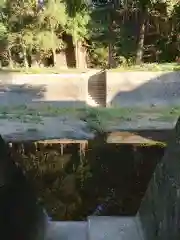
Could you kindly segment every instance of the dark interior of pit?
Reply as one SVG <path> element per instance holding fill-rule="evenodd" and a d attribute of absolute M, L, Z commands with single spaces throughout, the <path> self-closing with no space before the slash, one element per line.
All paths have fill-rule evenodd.
<path fill-rule="evenodd" d="M 135 215 L 140 205 L 143 196 L 147 188 L 148 183 L 158 161 L 162 158 L 165 147 L 158 145 L 149 145 L 144 146 L 128 144 L 109 144 L 105 143 L 101 144 L 93 141 L 87 144 L 81 143 L 58 143 L 50 144 L 26 142 L 27 143 L 15 143 L 11 144 L 11 153 L 16 163 L 20 165 L 25 172 L 28 178 L 32 181 L 36 187 L 39 200 L 44 206 L 52 220 L 84 220 L 89 215 Z"/>

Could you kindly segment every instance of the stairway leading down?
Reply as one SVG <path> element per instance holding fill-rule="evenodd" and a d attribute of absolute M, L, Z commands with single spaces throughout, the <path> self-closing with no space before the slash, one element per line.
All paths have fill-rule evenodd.
<path fill-rule="evenodd" d="M 132 217 L 109 217 L 97 216 L 93 216 L 88 218 L 87 222 L 51 222 L 49 228 L 47 240 L 133 240 L 142 240 L 141 233 L 138 228 L 138 226 L 136 222 L 136 218 Z"/>

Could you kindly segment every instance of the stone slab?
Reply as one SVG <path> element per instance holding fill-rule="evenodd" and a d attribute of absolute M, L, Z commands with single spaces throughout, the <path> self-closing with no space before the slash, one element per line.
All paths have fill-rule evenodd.
<path fill-rule="evenodd" d="M 49 224 L 49 228 L 47 232 L 47 235 L 46 240 L 87 240 L 87 222 L 70 222 L 66 221 L 68 222 L 50 222 Z"/>
<path fill-rule="evenodd" d="M 105 217 L 100 216 L 94 217 L 96 216 L 92 216 L 88 218 L 88 232 L 89 240 L 138 240 L 142 240 L 141 236 L 136 224 L 136 218 L 132 217 Z"/>

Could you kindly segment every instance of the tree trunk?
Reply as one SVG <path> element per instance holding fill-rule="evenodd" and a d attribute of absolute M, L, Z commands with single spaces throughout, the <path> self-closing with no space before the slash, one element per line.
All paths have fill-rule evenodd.
<path fill-rule="evenodd" d="M 147 12 L 146 9 L 142 15 L 140 23 L 139 39 L 138 42 L 137 47 L 136 62 L 137 65 L 141 64 L 142 62 L 144 50 L 144 42 L 145 36 L 146 20 Z"/>
<path fill-rule="evenodd" d="M 54 68 L 56 65 L 56 50 L 54 49 L 52 49 L 53 63 Z"/>
<path fill-rule="evenodd" d="M 75 43 L 75 54 L 76 64 L 76 68 L 80 68 L 80 63 L 79 54 L 80 56 L 79 51 L 79 42 L 78 39 Z"/>
<path fill-rule="evenodd" d="M 54 68 L 56 65 L 56 46 L 55 48 L 53 47 L 52 46 L 52 50 L 53 64 Z M 54 40 L 54 28 L 52 24 L 51 26 L 51 37 L 52 45 L 54 46 L 55 45 Z"/>
<path fill-rule="evenodd" d="M 23 55 L 24 61 L 24 67 L 27 68 L 29 67 L 27 56 L 26 47 L 24 46 L 22 46 Z"/>
<path fill-rule="evenodd" d="M 7 51 L 8 51 L 9 64 L 10 68 L 13 68 L 13 62 L 11 53 L 11 49 L 8 47 Z"/>
<path fill-rule="evenodd" d="M 109 25 L 108 27 L 109 31 L 109 36 L 108 51 L 108 66 L 109 70 L 111 68 L 113 68 L 114 63 L 113 59 L 114 61 L 113 56 L 113 47 L 112 40 L 113 32 L 112 25 L 113 23 L 112 10 L 111 10 L 108 15 Z"/>
<path fill-rule="evenodd" d="M 27 57 L 28 67 L 31 68 L 32 64 L 32 48 L 29 48 L 27 53 Z"/>
<path fill-rule="evenodd" d="M 86 68 L 86 55 L 84 51 L 83 50 L 82 42 L 79 40 L 77 40 L 75 44 L 75 54 L 76 64 L 76 68 L 82 69 Z"/>
<path fill-rule="evenodd" d="M 108 68 L 111 69 L 112 68 L 114 64 L 112 63 L 114 63 L 112 53 L 113 55 L 113 48 L 112 43 L 109 43 L 108 46 Z"/>

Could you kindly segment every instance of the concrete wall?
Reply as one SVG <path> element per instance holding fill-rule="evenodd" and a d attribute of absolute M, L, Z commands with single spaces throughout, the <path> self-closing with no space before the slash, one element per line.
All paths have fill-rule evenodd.
<path fill-rule="evenodd" d="M 63 106 L 67 107 L 70 106 L 75 106 L 80 107 L 86 105 L 87 92 L 87 88 L 88 84 L 86 79 L 83 74 L 79 73 L 77 74 L 12 74 L 14 75 L 8 74 L 4 74 L 0 75 L 0 104 L 5 105 L 14 104 L 21 105 L 25 103 L 28 104 L 40 102 L 49 102 Z"/>
<path fill-rule="evenodd" d="M 173 132 L 173 135 L 169 142 L 163 158 L 158 164 L 154 173 L 152 177 L 148 188 L 138 213 L 138 218 L 140 221 L 140 225 L 143 231 L 144 235 L 144 240 L 169 240 L 171 239 L 176 240 L 180 239 L 180 230 L 179 232 L 180 224 L 180 180 L 179 175 L 180 163 L 179 159 L 180 151 L 180 144 L 179 140 L 180 132 L 180 117 Z"/>
<path fill-rule="evenodd" d="M 146 106 L 154 104 L 159 105 L 171 105 L 180 103 L 180 72 L 167 72 L 169 73 L 161 72 L 118 72 L 120 73 L 110 71 L 106 73 L 107 95 L 107 105 L 110 106 L 142 106 L 140 105 Z"/>
<path fill-rule="evenodd" d="M 41 102 L 53 102 L 59 105 L 66 106 L 66 107 L 71 106 L 81 107 L 86 105 L 97 106 L 107 106 L 120 107 L 125 106 L 129 107 L 140 106 L 150 106 L 154 104 L 162 106 L 167 105 L 173 106 L 174 105 L 180 104 L 180 72 L 127 72 L 99 71 L 95 70 L 93 71 L 89 71 L 85 73 L 69 74 L 0 74 L 0 104 L 13 104 Z"/>

